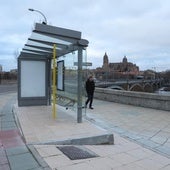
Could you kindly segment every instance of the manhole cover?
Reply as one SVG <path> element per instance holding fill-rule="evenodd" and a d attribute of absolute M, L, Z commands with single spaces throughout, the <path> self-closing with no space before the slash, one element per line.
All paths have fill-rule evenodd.
<path fill-rule="evenodd" d="M 84 147 L 80 146 L 82 147 L 68 146 L 63 146 L 59 147 L 56 147 L 69 158 L 72 160 L 83 159 L 98 157 L 98 155 Z"/>

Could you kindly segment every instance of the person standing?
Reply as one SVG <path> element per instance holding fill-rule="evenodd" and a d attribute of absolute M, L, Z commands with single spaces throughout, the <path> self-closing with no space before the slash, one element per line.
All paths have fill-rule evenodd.
<path fill-rule="evenodd" d="M 85 103 L 85 104 L 86 109 L 89 102 L 89 109 L 93 109 L 92 105 L 93 101 L 93 97 L 95 88 L 95 83 L 93 77 L 94 76 L 89 76 L 89 77 L 86 82 L 86 86 L 85 86 L 87 94 L 87 99 Z"/>

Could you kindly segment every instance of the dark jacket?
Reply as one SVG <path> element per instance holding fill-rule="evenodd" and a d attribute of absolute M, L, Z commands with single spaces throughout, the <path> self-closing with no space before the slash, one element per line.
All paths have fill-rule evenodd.
<path fill-rule="evenodd" d="M 93 80 L 91 81 L 88 79 L 86 82 L 86 90 L 87 94 L 92 94 L 93 95 L 95 88 L 95 84 Z"/>

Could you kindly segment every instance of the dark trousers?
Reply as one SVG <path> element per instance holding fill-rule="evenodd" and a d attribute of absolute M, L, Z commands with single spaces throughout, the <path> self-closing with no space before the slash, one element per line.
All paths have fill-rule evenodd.
<path fill-rule="evenodd" d="M 92 107 L 92 102 L 93 102 L 93 94 L 87 94 L 87 96 L 88 97 L 85 104 L 86 104 L 86 107 L 88 104 L 89 103 L 89 107 Z M 90 103 L 89 103 L 90 102 Z"/>

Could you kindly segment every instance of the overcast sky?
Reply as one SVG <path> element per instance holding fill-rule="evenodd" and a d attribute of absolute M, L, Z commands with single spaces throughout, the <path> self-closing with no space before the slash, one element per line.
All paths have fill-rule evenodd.
<path fill-rule="evenodd" d="M 28 8 L 33 8 L 39 10 L 44 13 L 50 25 L 76 30 L 82 32 L 82 38 L 89 40 L 89 45 L 87 52 L 88 61 L 93 63 L 93 67 L 101 67 L 102 65 L 104 53 L 107 52 L 109 58 L 109 62 L 121 62 L 125 54 L 130 62 L 135 63 L 141 70 L 152 69 L 159 71 L 170 69 L 170 0 L 90 0 L 1 0 L 0 5 L 0 16 L 1 20 L 0 27 L 0 63 L 3 67 L 3 70 L 7 71 L 17 67 L 17 62 L 16 58 L 19 52 L 23 47 L 29 37 L 30 37 L 33 26 L 35 22 L 40 22 L 44 19 L 39 13 L 28 11 Z"/>

